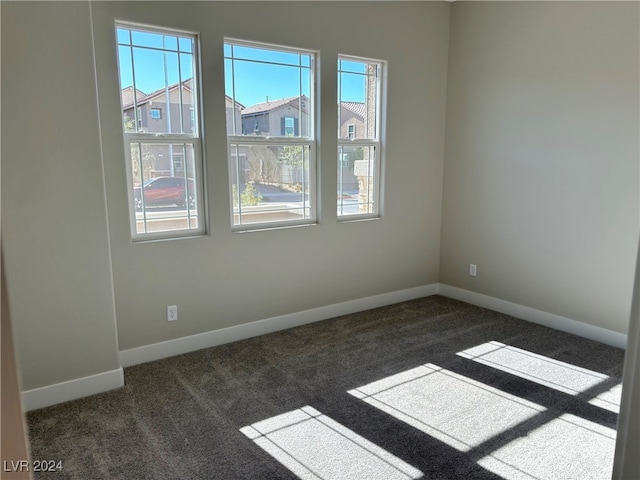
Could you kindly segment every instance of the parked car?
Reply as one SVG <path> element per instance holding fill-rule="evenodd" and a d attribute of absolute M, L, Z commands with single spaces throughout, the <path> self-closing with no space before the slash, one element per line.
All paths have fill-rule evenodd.
<path fill-rule="evenodd" d="M 196 193 L 194 181 L 190 178 L 178 177 L 156 177 L 145 181 L 143 188 L 139 187 L 134 187 L 134 201 L 136 210 L 141 210 L 143 205 L 143 197 L 140 191 L 144 191 L 144 206 L 173 206 L 195 208 L 196 204 Z"/>

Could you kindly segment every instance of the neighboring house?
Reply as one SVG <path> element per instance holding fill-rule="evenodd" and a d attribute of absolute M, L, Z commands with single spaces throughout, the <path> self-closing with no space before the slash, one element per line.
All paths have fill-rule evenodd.
<path fill-rule="evenodd" d="M 242 127 L 242 122 L 241 113 L 245 106 L 237 102 L 234 103 L 233 99 L 225 94 L 226 123 L 227 129 L 227 135 L 233 134 L 233 122 L 235 116 L 235 123 L 239 131 Z"/>
<path fill-rule="evenodd" d="M 242 121 L 242 134 L 247 135 L 278 136 L 305 136 L 311 125 L 308 107 L 308 96 L 299 96 L 264 102 L 242 109 L 241 113 Z M 366 104 L 362 102 L 340 102 L 340 137 L 354 139 L 367 137 L 365 130 Z M 353 173 L 354 161 L 363 158 L 356 150 L 344 153 L 340 159 L 341 179 L 344 188 L 357 192 L 358 188 L 358 181 Z M 244 181 L 255 181 L 260 182 L 263 174 L 265 158 L 251 160 L 255 155 L 249 154 L 244 162 L 240 163 Z M 273 175 L 273 183 L 293 183 L 300 180 L 280 164 Z"/>
<path fill-rule="evenodd" d="M 344 101 L 340 103 L 339 112 L 339 137 L 351 139 L 365 138 L 365 128 L 366 104 L 363 102 L 348 102 Z M 364 153 L 361 147 L 343 149 L 339 162 L 339 181 L 341 182 L 343 192 L 350 192 L 355 194 L 359 189 L 358 179 L 354 174 L 354 162 L 364 158 Z"/>
<path fill-rule="evenodd" d="M 140 90 L 136 89 L 134 94 L 134 90 L 133 86 L 129 86 L 121 90 L 121 97 L 122 105 L 125 106 L 132 105 L 136 97 L 140 99 L 148 95 Z"/>
<path fill-rule="evenodd" d="M 241 111 L 242 121 L 242 134 L 247 135 L 284 136 L 307 136 L 310 128 L 310 114 L 308 109 L 309 99 L 304 95 L 272 101 L 268 101 L 245 108 Z"/>
<path fill-rule="evenodd" d="M 365 125 L 364 120 L 366 111 L 365 110 L 365 102 L 341 102 L 340 107 L 340 138 L 347 138 L 352 139 L 365 137 Z"/>
<path fill-rule="evenodd" d="M 193 106 L 194 95 L 192 89 L 192 79 L 183 81 L 180 85 L 176 83 L 147 94 L 136 89 L 135 99 L 132 87 L 125 88 L 122 92 L 123 114 L 133 121 L 135 117 L 133 109 L 135 103 L 138 108 L 137 126 L 139 130 L 147 132 L 170 133 L 193 132 L 196 124 L 195 113 Z"/>
<path fill-rule="evenodd" d="M 192 87 L 192 79 L 187 79 L 180 84 L 176 83 L 147 94 L 130 86 L 125 88 L 121 92 L 123 115 L 123 121 L 129 122 L 129 130 L 136 127 L 138 131 L 154 133 L 189 133 L 195 131 L 197 124 L 196 114 L 193 105 L 195 96 Z M 149 177 L 166 176 L 183 176 L 185 172 L 185 165 L 189 175 L 191 154 L 182 147 L 168 144 L 150 146 L 143 151 L 143 162 L 147 165 L 145 175 Z M 241 124 L 241 111 L 244 106 L 233 101 L 230 97 L 226 97 L 227 130 L 231 128 L 234 116 L 237 125 Z M 137 118 L 134 109 L 137 105 Z"/>
<path fill-rule="evenodd" d="M 303 95 L 272 101 L 268 101 L 241 109 L 241 129 L 238 133 L 244 135 L 250 135 L 294 137 L 309 135 L 311 126 L 309 106 L 309 98 Z M 283 163 L 278 159 L 278 149 L 274 147 L 246 146 L 239 152 L 240 160 L 232 174 L 232 180 L 236 180 L 238 173 L 240 177 L 240 184 L 251 182 L 276 184 L 282 186 L 295 186 L 303 181 L 301 170 Z"/>

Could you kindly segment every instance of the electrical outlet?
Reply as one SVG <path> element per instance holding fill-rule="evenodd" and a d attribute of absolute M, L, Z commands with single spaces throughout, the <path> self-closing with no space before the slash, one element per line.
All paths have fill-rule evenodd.
<path fill-rule="evenodd" d="M 167 306 L 167 320 L 170 321 L 174 321 L 178 320 L 178 316 L 177 305 L 173 305 L 171 306 Z"/>
<path fill-rule="evenodd" d="M 469 269 L 469 275 L 475 277 L 477 274 L 477 265 L 475 264 L 470 264 Z"/>

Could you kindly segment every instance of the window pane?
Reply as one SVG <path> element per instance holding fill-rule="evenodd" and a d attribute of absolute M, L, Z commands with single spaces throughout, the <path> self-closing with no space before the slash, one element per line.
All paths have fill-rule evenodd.
<path fill-rule="evenodd" d="M 147 233 L 198 228 L 198 195 L 197 191 L 194 148 L 192 144 L 174 143 L 159 144 L 131 143 L 131 150 L 133 189 L 137 233 Z"/>
<path fill-rule="evenodd" d="M 181 52 L 187 52 L 192 53 L 193 51 L 193 39 L 189 38 L 181 37 L 179 39 L 179 48 Z"/>
<path fill-rule="evenodd" d="M 309 103 L 309 96 L 301 92 L 301 68 L 242 61 L 235 61 L 233 69 L 235 84 L 235 91 L 227 92 L 230 97 L 234 92 L 236 100 L 245 105 L 241 113 L 241 128 L 236 127 L 236 135 L 284 136 L 282 128 L 282 120 L 285 116 L 296 118 L 296 123 L 304 128 L 297 127 L 295 136 L 308 136 L 310 120 Z M 309 75 L 307 72 L 304 79 L 306 92 L 310 92 Z M 277 82 L 265 81 L 265 79 L 277 79 Z"/>
<path fill-rule="evenodd" d="M 193 68 L 194 64 L 193 59 L 193 54 L 181 53 L 180 56 L 180 77 L 183 79 L 191 79 L 193 76 Z"/>
<path fill-rule="evenodd" d="M 242 225 L 256 223 L 283 222 L 310 219 L 311 213 L 309 172 L 310 152 L 310 145 L 253 145 L 232 144 L 229 154 L 232 179 L 233 225 Z"/>
<path fill-rule="evenodd" d="M 374 63 L 339 60 L 338 78 L 339 112 L 339 138 L 359 138 L 376 139 L 378 134 L 377 122 L 378 98 L 378 77 L 379 63 Z M 355 124 L 357 133 L 355 137 L 350 137 L 346 124 Z"/>
<path fill-rule="evenodd" d="M 377 204 L 378 184 L 375 147 L 371 146 L 340 146 L 338 150 L 338 216 L 351 215 L 372 214 L 377 213 Z"/>
<path fill-rule="evenodd" d="M 163 47 L 164 49 L 176 51 L 178 48 L 177 38 L 175 36 L 165 35 L 163 37 L 164 44 L 163 42 Z"/>
<path fill-rule="evenodd" d="M 363 74 L 366 73 L 366 64 L 362 62 L 343 60 L 339 60 L 339 68 L 341 71 L 359 73 Z"/>
<path fill-rule="evenodd" d="M 130 39 L 129 30 L 120 28 L 118 28 L 117 31 L 117 42 L 123 44 L 130 44 Z"/>
<path fill-rule="evenodd" d="M 312 137 L 312 113 L 310 101 L 312 93 L 311 55 L 294 53 L 236 45 L 225 44 L 225 92 L 231 103 L 227 108 L 232 108 L 234 101 L 236 110 L 241 110 L 240 121 L 227 111 L 227 132 L 231 135 L 277 136 Z M 284 126 L 285 117 L 296 118 L 293 133 Z"/>
<path fill-rule="evenodd" d="M 176 53 L 178 37 L 170 35 L 131 31 L 136 43 L 150 45 L 167 45 L 174 50 L 121 45 L 118 48 L 118 55 L 125 131 L 129 132 L 133 131 L 155 133 L 196 133 L 191 117 L 190 109 L 196 102 L 196 87 L 193 83 L 194 69 L 194 58 L 192 53 Z M 128 30 L 119 28 L 119 36 L 125 37 Z M 155 112 L 157 108 L 161 108 L 164 114 L 159 118 Z M 136 120 L 136 105 L 139 114 Z"/>
<path fill-rule="evenodd" d="M 308 65 L 310 55 L 303 55 L 296 53 L 292 53 L 276 50 L 251 47 L 239 45 L 234 45 L 232 54 L 233 58 L 238 59 L 253 60 L 297 66 L 301 65 L 304 57 L 304 62 Z"/>
<path fill-rule="evenodd" d="M 163 38 L 162 34 L 141 31 L 131 30 L 132 37 L 132 41 L 133 45 L 151 47 L 159 48 L 163 48 Z"/>

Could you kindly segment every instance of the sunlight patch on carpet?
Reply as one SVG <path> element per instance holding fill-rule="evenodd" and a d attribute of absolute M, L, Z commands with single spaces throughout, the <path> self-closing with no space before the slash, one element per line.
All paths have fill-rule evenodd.
<path fill-rule="evenodd" d="M 393 480 L 405 480 L 422 478 L 422 472 L 362 437 L 310 406 L 306 406 L 244 427 L 240 431 L 271 455 L 296 475 L 303 480 L 346 480 L 350 479 Z"/>
<path fill-rule="evenodd" d="M 536 404 L 509 394 L 432 364 L 426 364 L 349 391 L 348 393 L 460 451 L 467 451 L 533 417 L 547 409 Z"/>
<path fill-rule="evenodd" d="M 457 355 L 545 386 L 572 395 L 576 395 L 589 389 L 608 379 L 607 375 L 572 365 L 495 341 L 492 341 L 457 353 Z"/>
<path fill-rule="evenodd" d="M 620 407 L 621 398 L 622 390 L 622 384 L 618 382 L 618 384 L 589 401 L 590 404 L 597 406 L 615 413 L 619 413 Z"/>
<path fill-rule="evenodd" d="M 600 479 L 604 480 L 611 478 L 616 436 L 615 430 L 569 414 L 564 414 L 532 431 L 527 435 L 513 441 L 480 460 L 479 465 L 507 480 L 517 480 Z"/>

